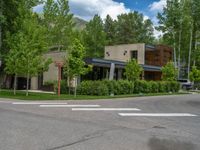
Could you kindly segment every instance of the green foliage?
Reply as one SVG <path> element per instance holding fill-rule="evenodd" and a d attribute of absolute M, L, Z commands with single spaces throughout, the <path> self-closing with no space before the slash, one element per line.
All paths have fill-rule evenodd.
<path fill-rule="evenodd" d="M 99 15 L 95 15 L 93 19 L 88 23 L 87 22 L 86 27 L 84 31 L 83 32 L 83 37 L 84 45 L 86 49 L 86 53 L 87 57 L 103 57 L 104 55 L 104 48 L 106 40 L 106 36 L 104 31 L 103 22 Z"/>
<path fill-rule="evenodd" d="M 7 42 L 10 49 L 9 53 L 6 59 L 6 66 L 5 70 L 10 74 L 16 74 L 24 76 L 28 77 L 27 78 L 27 94 L 28 96 L 29 79 L 30 77 L 35 76 L 39 73 L 41 73 L 47 70 L 50 63 L 51 63 L 51 59 L 44 59 L 43 55 L 47 50 L 46 36 L 45 35 L 46 31 L 45 28 L 44 28 L 39 25 L 38 21 L 35 16 L 30 12 L 26 14 L 22 12 L 21 16 L 18 17 L 17 22 L 21 21 L 21 26 L 19 31 L 12 35 L 8 34 L 7 38 Z M 15 67 L 13 70 L 13 66 Z"/>
<path fill-rule="evenodd" d="M 73 34 L 72 30 L 75 25 L 73 20 L 73 16 L 74 15 L 70 14 L 69 4 L 68 6 L 68 0 L 58 0 L 56 1 L 52 0 L 48 0 L 45 2 L 44 9 L 44 17 L 43 22 L 48 31 L 48 45 L 51 46 L 57 46 L 59 51 L 64 49 L 65 51 L 71 43 L 73 38 Z"/>
<path fill-rule="evenodd" d="M 109 90 L 105 83 L 101 81 L 83 81 L 78 87 L 78 88 L 77 92 L 81 95 L 99 95 L 97 96 L 109 95 Z"/>
<path fill-rule="evenodd" d="M 113 80 L 103 80 L 102 82 L 108 87 L 110 95 L 111 94 L 117 95 L 128 94 L 132 94 L 134 89 L 134 83 L 132 81 L 124 80 L 117 80 L 119 81 Z"/>
<path fill-rule="evenodd" d="M 135 59 L 131 59 L 133 60 L 130 60 L 127 64 L 125 68 L 125 75 L 127 79 L 127 80 L 134 81 L 139 79 L 141 74 L 143 70 L 141 66 L 139 65 Z"/>
<path fill-rule="evenodd" d="M 87 72 L 91 70 L 90 69 L 84 66 L 86 66 L 86 65 L 83 59 L 85 58 L 86 52 L 84 47 L 78 39 L 75 39 L 70 50 L 67 58 L 65 64 L 64 69 L 65 67 L 65 72 L 67 75 L 68 76 L 72 78 L 75 77 L 79 77 L 77 76 L 83 75 L 87 73 L 89 73 Z"/>
<path fill-rule="evenodd" d="M 117 39 L 116 34 L 116 27 L 117 21 L 114 21 L 108 14 L 105 20 L 104 26 L 104 30 L 106 34 L 106 44 L 109 45 L 114 45 L 116 42 L 116 37 Z"/>
<path fill-rule="evenodd" d="M 56 82 L 57 81 L 50 81 L 52 80 L 44 82 L 44 84 L 42 85 L 47 86 L 54 86 Z"/>
<path fill-rule="evenodd" d="M 200 23 L 200 5 L 199 0 L 167 0 L 167 4 L 164 8 L 162 13 L 159 13 L 157 17 L 159 21 L 159 25 L 157 28 L 158 30 L 163 32 L 163 38 L 162 36 L 163 42 L 161 43 L 173 46 L 175 48 L 175 52 L 176 56 L 175 60 L 177 60 L 179 67 L 182 62 L 187 63 L 188 63 L 188 57 L 190 44 L 190 40 L 192 40 L 192 49 L 192 53 L 191 62 L 196 62 L 197 65 L 200 66 L 199 57 L 199 51 L 198 47 L 195 47 L 195 42 L 199 42 L 199 36 L 198 36 L 200 31 L 199 27 Z M 192 39 L 191 38 L 191 30 L 192 32 Z"/>
<path fill-rule="evenodd" d="M 163 67 L 162 68 L 162 80 L 167 81 L 175 81 L 177 78 L 178 73 L 176 68 L 175 67 L 173 62 L 169 62 Z"/>
<path fill-rule="evenodd" d="M 196 66 L 193 66 L 191 71 L 190 74 L 190 80 L 196 82 L 200 82 L 200 70 L 198 70 Z"/>
<path fill-rule="evenodd" d="M 76 97 L 77 76 L 84 75 L 90 71 L 91 69 L 90 67 L 86 67 L 86 65 L 83 59 L 85 58 L 86 52 L 84 47 L 78 39 L 75 39 L 69 52 L 64 67 L 65 74 L 67 75 L 69 81 L 73 79 L 75 79 L 75 91 L 74 93 Z M 71 87 L 71 85 L 68 86 Z"/>
<path fill-rule="evenodd" d="M 69 93 L 69 88 L 66 80 L 61 80 L 60 85 L 60 93 L 63 94 L 69 94 L 68 91 Z M 58 90 L 58 83 L 56 80 L 54 83 L 54 90 L 57 94 Z"/>
<path fill-rule="evenodd" d="M 153 27 L 153 23 L 149 19 L 145 20 L 143 14 L 141 14 L 136 11 L 125 14 L 122 14 L 118 16 L 116 21 L 114 23 L 111 21 L 109 21 L 109 18 L 105 19 L 111 23 L 110 28 L 111 29 L 106 30 L 107 35 L 107 40 L 108 40 L 110 44 L 122 44 L 139 43 L 137 42 L 146 43 L 152 43 L 154 39 L 153 32 L 154 31 Z M 113 32 L 113 28 L 115 28 L 115 32 Z M 114 35 L 114 39 L 113 37 Z"/>
<path fill-rule="evenodd" d="M 119 95 L 129 94 L 152 93 L 159 93 L 174 92 L 178 92 L 180 88 L 180 84 L 179 83 L 174 81 L 170 81 L 166 82 L 167 81 L 162 81 L 156 82 L 158 81 L 152 81 L 138 80 L 134 82 L 126 80 L 119 80 L 115 81 L 115 80 L 112 81 L 106 80 L 102 81 L 83 81 L 78 87 L 78 93 L 81 95 L 106 95 L 110 94 Z M 98 87 L 99 85 L 99 89 Z"/>
<path fill-rule="evenodd" d="M 134 93 L 149 93 L 151 88 L 151 82 L 148 82 L 144 80 L 139 80 L 135 81 Z"/>
<path fill-rule="evenodd" d="M 10 51 L 6 57 L 5 60 L 6 65 L 5 69 L 6 73 L 11 74 L 11 75 L 14 74 L 21 74 L 22 72 L 22 67 L 23 67 L 21 63 L 22 63 L 19 58 L 21 57 L 22 53 L 23 52 L 18 50 L 20 49 L 24 49 L 26 48 L 24 43 L 23 40 L 23 34 L 21 33 L 19 33 L 13 36 L 8 35 L 7 42 L 8 44 L 9 42 Z"/>
<path fill-rule="evenodd" d="M 6 35 L 9 33 L 10 35 L 15 34 L 19 30 L 22 23 L 23 22 L 16 21 L 19 20 L 19 16 L 22 15 L 22 7 L 23 9 L 24 14 L 25 14 L 30 12 L 30 8 L 39 4 L 40 2 L 40 0 L 1 0 L 0 3 L 0 58 L 4 60 L 4 59 L 9 51 L 9 47 L 6 41 L 7 39 Z"/>

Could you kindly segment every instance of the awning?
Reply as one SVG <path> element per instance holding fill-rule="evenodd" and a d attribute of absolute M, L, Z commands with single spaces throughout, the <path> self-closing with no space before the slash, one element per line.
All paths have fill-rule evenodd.
<path fill-rule="evenodd" d="M 125 68 L 126 64 L 126 62 L 118 61 L 114 60 L 110 60 L 97 58 L 86 58 L 85 60 L 86 64 L 95 66 L 102 67 L 110 68 L 111 64 L 113 63 L 115 64 L 115 68 L 121 68 L 121 69 Z M 144 70 L 145 71 L 156 71 L 160 72 L 161 71 L 161 67 L 157 66 L 147 65 L 140 65 Z"/>

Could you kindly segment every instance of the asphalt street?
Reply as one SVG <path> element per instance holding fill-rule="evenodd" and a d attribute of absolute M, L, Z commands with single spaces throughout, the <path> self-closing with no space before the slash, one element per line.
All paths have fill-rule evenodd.
<path fill-rule="evenodd" d="M 189 94 L 191 95 L 167 96 L 145 97 L 107 100 L 61 101 L 23 101 L 4 99 L 0 99 L 0 150 L 200 150 L 200 94 Z"/>

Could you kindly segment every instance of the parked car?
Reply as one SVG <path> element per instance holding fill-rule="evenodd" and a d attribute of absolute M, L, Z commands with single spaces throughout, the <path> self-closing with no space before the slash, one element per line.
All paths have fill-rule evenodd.
<path fill-rule="evenodd" d="M 180 84 L 182 89 L 187 90 L 189 90 L 193 88 L 194 83 L 187 79 L 178 79 L 178 81 Z"/>

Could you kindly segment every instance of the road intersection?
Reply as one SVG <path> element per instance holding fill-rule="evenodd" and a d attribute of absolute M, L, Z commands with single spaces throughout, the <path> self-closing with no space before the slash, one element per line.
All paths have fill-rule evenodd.
<path fill-rule="evenodd" d="M 200 149 L 200 95 L 197 94 L 193 95 L 168 96 L 146 97 L 106 100 L 99 100 L 93 101 L 89 100 L 79 101 L 21 101 L 0 99 L 0 134 L 0 149 L 3 150 L 85 150 L 129 150 L 137 149 L 146 150 L 196 150 Z"/>

